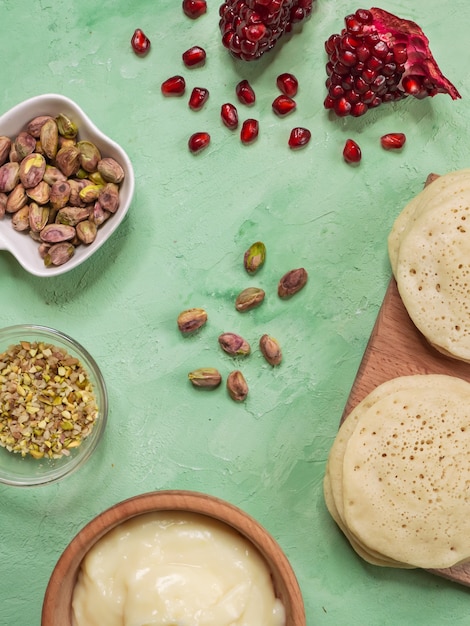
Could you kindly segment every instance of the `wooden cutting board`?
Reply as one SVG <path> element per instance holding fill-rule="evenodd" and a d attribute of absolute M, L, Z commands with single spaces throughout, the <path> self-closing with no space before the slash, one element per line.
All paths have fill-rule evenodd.
<path fill-rule="evenodd" d="M 356 405 L 380 384 L 398 376 L 417 374 L 447 374 L 462 378 L 470 382 L 470 365 L 445 356 L 432 348 L 410 319 L 399 294 L 393 277 L 389 285 L 351 390 L 341 421 L 342 422 Z M 441 570 L 429 570 L 435 574 L 470 587 L 470 563 Z"/>

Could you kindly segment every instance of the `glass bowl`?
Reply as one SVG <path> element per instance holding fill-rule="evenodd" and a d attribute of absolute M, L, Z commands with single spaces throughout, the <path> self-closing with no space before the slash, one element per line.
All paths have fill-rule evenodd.
<path fill-rule="evenodd" d="M 70 455 L 57 458 L 34 458 L 29 454 L 22 456 L 21 452 L 8 451 L 6 447 L 0 446 L 0 482 L 8 485 L 22 487 L 45 485 L 66 477 L 84 465 L 96 448 L 104 432 L 107 420 L 108 406 L 106 386 L 101 373 L 97 364 L 88 351 L 72 338 L 61 332 L 44 326 L 32 325 L 18 325 L 0 329 L 0 356 L 11 346 L 25 342 L 43 342 L 64 349 L 69 355 L 78 359 L 87 374 L 92 386 L 98 410 L 96 420 L 90 433 L 82 439 L 80 445 L 70 449 Z M 2 409 L 2 393 L 0 389 L 0 413 Z M 0 377 L 2 372 L 0 365 Z"/>
<path fill-rule="evenodd" d="M 284 607 L 286 617 L 285 626 L 307 626 L 302 595 L 293 568 L 279 545 L 266 529 L 244 511 L 224 500 L 203 493 L 180 490 L 163 490 L 134 496 L 115 505 L 101 513 L 80 530 L 61 555 L 53 571 L 46 590 L 42 611 L 42 626 L 72 626 L 72 596 L 83 558 L 96 542 L 118 525 L 138 516 L 154 512 L 170 511 L 176 514 L 180 512 L 198 514 L 223 523 L 249 541 L 264 559 L 271 576 L 275 595 L 280 599 Z"/>
<path fill-rule="evenodd" d="M 134 193 L 135 179 L 132 164 L 127 154 L 122 147 L 98 129 L 82 109 L 72 100 L 60 94 L 43 94 L 24 101 L 15 106 L 0 117 L 0 136 L 6 136 L 13 140 L 35 116 L 45 115 L 56 116 L 62 113 L 68 116 L 78 127 L 78 139 L 90 141 L 98 147 L 103 157 L 111 157 L 118 161 L 125 173 L 119 192 L 119 209 L 98 228 L 96 239 L 90 244 L 77 246 L 73 257 L 63 265 L 46 267 L 38 251 L 38 243 L 24 232 L 18 232 L 12 227 L 11 220 L 7 215 L 0 221 L 0 250 L 8 250 L 28 272 L 39 277 L 50 277 L 65 273 L 81 264 L 100 248 L 115 231 L 124 219 L 128 211 Z"/>

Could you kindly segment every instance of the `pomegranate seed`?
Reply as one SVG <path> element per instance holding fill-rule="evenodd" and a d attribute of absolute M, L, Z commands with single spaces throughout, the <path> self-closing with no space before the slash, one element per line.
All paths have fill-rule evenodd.
<path fill-rule="evenodd" d="M 185 80 L 182 76 L 177 75 L 167 79 L 162 83 L 161 88 L 162 94 L 167 97 L 176 96 L 176 97 L 184 95 L 186 85 Z"/>
<path fill-rule="evenodd" d="M 249 106 L 255 104 L 256 97 L 253 89 L 247 80 L 242 80 L 237 84 L 235 89 L 237 97 L 241 103 Z"/>
<path fill-rule="evenodd" d="M 204 49 L 198 46 L 194 46 L 186 50 L 182 55 L 182 59 L 185 66 L 189 68 L 196 67 L 204 65 L 206 58 L 206 53 Z"/>
<path fill-rule="evenodd" d="M 137 55 L 142 56 L 146 55 L 150 49 L 151 43 L 148 37 L 144 33 L 141 29 L 136 29 L 131 39 L 131 44 L 132 48 Z"/>
<path fill-rule="evenodd" d="M 276 84 L 280 91 L 285 95 L 292 98 L 297 94 L 298 88 L 298 82 L 295 76 L 289 73 L 283 73 L 277 77 Z"/>
<path fill-rule="evenodd" d="M 283 117 L 292 112 L 296 107 L 296 103 L 293 99 L 289 97 L 284 95 L 280 95 L 273 101 L 272 106 L 273 110 L 278 116 Z"/>
<path fill-rule="evenodd" d="M 311 133 L 307 128 L 297 127 L 292 129 L 288 142 L 289 147 L 294 150 L 302 148 L 308 144 L 311 138 Z"/>
<path fill-rule="evenodd" d="M 384 135 L 380 138 L 381 146 L 386 150 L 397 150 L 402 148 L 406 141 L 406 136 L 402 133 L 389 133 Z"/>
<path fill-rule="evenodd" d="M 359 146 L 355 141 L 351 139 L 347 139 L 343 151 L 343 155 L 344 159 L 347 163 L 354 164 L 359 163 L 362 157 L 361 150 Z"/>
<path fill-rule="evenodd" d="M 226 103 L 221 106 L 221 118 L 226 127 L 232 130 L 238 128 L 238 113 L 236 107 L 230 103 Z"/>
<path fill-rule="evenodd" d="M 196 19 L 205 13 L 207 9 L 207 5 L 206 0 L 183 0 L 182 4 L 182 8 L 185 15 L 192 19 Z"/>
<path fill-rule="evenodd" d="M 249 118 L 243 122 L 241 131 L 240 136 L 242 143 L 247 144 L 251 143 L 257 139 L 259 132 L 259 124 L 257 120 Z"/>
<path fill-rule="evenodd" d="M 192 91 L 189 100 L 188 104 L 191 109 L 196 111 L 202 108 L 206 102 L 209 96 L 209 91 L 205 88 L 195 87 Z"/>
<path fill-rule="evenodd" d="M 193 153 L 197 153 L 201 151 L 206 148 L 210 142 L 210 137 L 209 133 L 205 132 L 196 132 L 189 138 L 188 143 L 189 150 Z"/>

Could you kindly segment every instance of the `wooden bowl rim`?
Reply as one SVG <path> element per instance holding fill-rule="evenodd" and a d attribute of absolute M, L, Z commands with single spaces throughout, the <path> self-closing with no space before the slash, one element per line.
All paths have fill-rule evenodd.
<path fill-rule="evenodd" d="M 42 626 L 70 626 L 63 622 L 63 616 L 70 612 L 71 594 L 64 587 L 64 580 L 71 570 L 77 572 L 82 559 L 90 548 L 108 532 L 120 524 L 136 516 L 157 511 L 181 511 L 205 515 L 231 526 L 253 544 L 264 558 L 271 572 L 276 593 L 285 606 L 287 618 L 285 626 L 306 626 L 306 620 L 303 599 L 296 576 L 290 563 L 279 544 L 263 526 L 247 513 L 236 506 L 215 496 L 195 491 L 183 490 L 164 490 L 142 493 L 119 502 L 100 513 L 83 527 L 70 542 L 58 560 L 47 585 L 42 610 Z"/>

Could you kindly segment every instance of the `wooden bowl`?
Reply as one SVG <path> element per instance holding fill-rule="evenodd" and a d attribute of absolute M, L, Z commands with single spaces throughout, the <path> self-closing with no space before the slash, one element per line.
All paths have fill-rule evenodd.
<path fill-rule="evenodd" d="M 72 626 L 71 607 L 73 592 L 82 560 L 90 548 L 103 536 L 121 523 L 142 514 L 161 511 L 178 511 L 202 514 L 224 523 L 236 530 L 253 544 L 264 557 L 271 572 L 275 593 L 284 605 L 286 613 L 286 626 L 307 626 L 302 595 L 294 572 L 286 556 L 274 538 L 254 519 L 234 505 L 209 495 L 191 491 L 169 490 L 142 494 L 123 501 L 102 512 L 82 529 L 69 544 L 59 559 L 53 571 L 46 590 L 42 611 L 42 626 Z"/>

